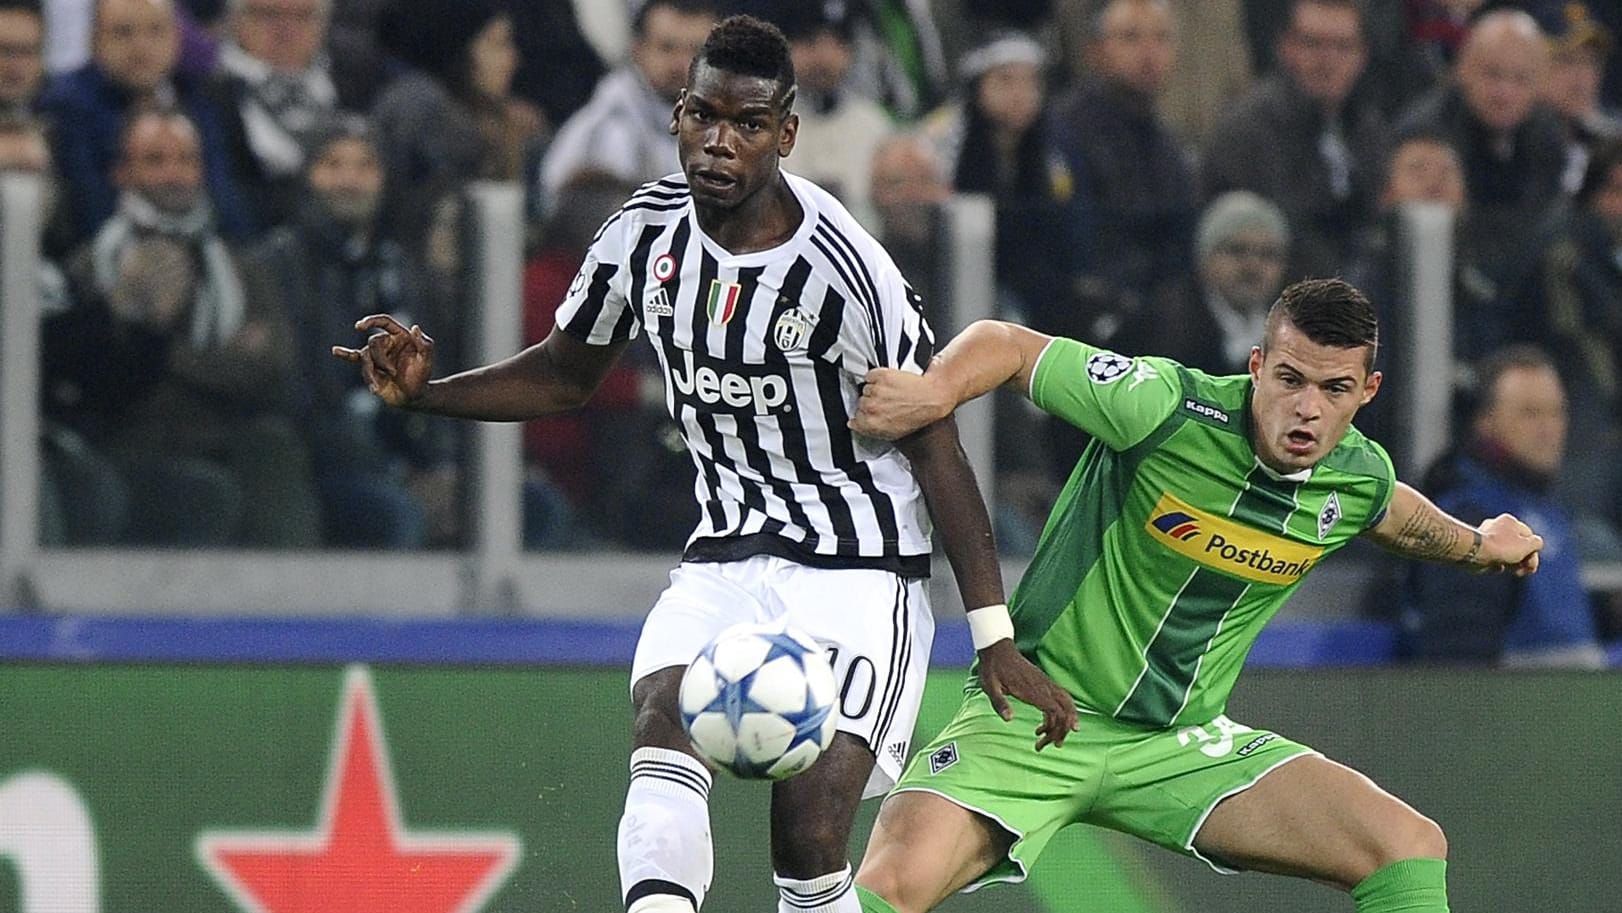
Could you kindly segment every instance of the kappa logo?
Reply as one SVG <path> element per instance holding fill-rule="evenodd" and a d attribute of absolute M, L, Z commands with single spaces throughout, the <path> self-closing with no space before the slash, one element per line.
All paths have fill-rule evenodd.
<path fill-rule="evenodd" d="M 797 309 L 792 309 L 781 314 L 774 325 L 773 339 L 779 351 L 790 352 L 803 348 L 810 334 L 812 324 L 808 317 Z"/>
<path fill-rule="evenodd" d="M 1200 528 L 1197 520 L 1188 514 L 1180 511 L 1172 511 L 1156 517 L 1151 521 L 1154 527 L 1169 536 L 1180 541 L 1189 541 L 1200 534 Z"/>
<path fill-rule="evenodd" d="M 1230 417 L 1226 412 L 1214 406 L 1186 397 L 1182 408 L 1188 411 L 1224 425 L 1230 424 Z"/>
<path fill-rule="evenodd" d="M 954 741 L 941 746 L 929 755 L 929 764 L 932 776 L 938 774 L 956 763 L 960 759 Z"/>
<path fill-rule="evenodd" d="M 1086 364 L 1086 373 L 1094 384 L 1105 385 L 1115 382 L 1130 372 L 1133 364 L 1133 359 L 1111 352 L 1098 352 L 1089 358 Z"/>
<path fill-rule="evenodd" d="M 1318 539 L 1323 540 L 1344 515 L 1336 492 L 1331 491 L 1317 519 Z"/>

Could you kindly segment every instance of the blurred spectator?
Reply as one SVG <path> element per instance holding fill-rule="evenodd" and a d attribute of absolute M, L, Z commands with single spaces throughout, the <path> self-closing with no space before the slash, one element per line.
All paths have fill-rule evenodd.
<path fill-rule="evenodd" d="M 319 544 L 319 513 L 308 475 L 307 456 L 287 412 L 292 355 L 286 323 L 258 281 L 242 272 L 232 251 L 215 231 L 203 185 L 202 149 L 195 126 L 181 113 L 154 111 L 135 115 L 124 131 L 114 179 L 121 193 L 118 209 L 69 267 L 73 308 L 46 322 L 44 366 L 48 412 L 69 422 L 109 454 L 126 478 L 131 495 L 132 541 L 144 544 L 309 547 Z"/>
<path fill-rule="evenodd" d="M 132 113 L 158 107 L 183 109 L 197 129 L 207 190 L 220 232 L 230 238 L 246 237 L 254 228 L 253 214 L 242 202 L 231 174 L 221 116 L 192 80 L 174 71 L 179 53 L 179 28 L 172 0 L 98 0 L 90 64 L 51 81 L 40 104 L 51 120 L 55 158 L 66 188 L 72 222 L 71 243 L 87 240 L 119 206 L 119 190 L 110 178 L 119 159 L 121 128 Z"/>
<path fill-rule="evenodd" d="M 1123 300 L 1122 311 L 1134 310 L 1134 302 L 1146 300 L 1157 283 L 1172 281 L 1187 270 L 1189 238 L 1198 205 L 1193 178 L 1179 143 L 1160 119 L 1155 105 L 1164 92 L 1176 58 L 1176 26 L 1167 0 L 1108 0 L 1097 12 L 1091 47 L 1089 77 L 1055 108 L 1056 140 L 1078 172 L 1079 184 L 1090 192 L 1096 224 L 1092 239 L 1096 275 L 1105 283 L 1106 294 Z M 1101 345 L 1105 340 L 1093 335 L 1083 337 Z"/>
<path fill-rule="evenodd" d="M 789 2 L 772 20 L 782 28 L 790 43 L 798 89 L 793 108 L 801 120 L 795 146 L 786 168 L 813 181 L 836 196 L 855 213 L 864 212 L 874 150 L 891 131 L 891 122 L 885 110 L 871 99 L 851 91 L 847 83 L 853 60 L 851 11 L 846 0 L 820 0 L 814 3 Z"/>
<path fill-rule="evenodd" d="M 1202 214 L 1195 237 L 1197 276 L 1163 287 L 1153 306 L 1144 310 L 1122 333 L 1118 347 L 1127 353 L 1165 355 L 1187 366 L 1218 375 L 1246 372 L 1252 347 L 1260 344 L 1268 311 L 1285 285 L 1285 263 L 1290 244 L 1290 227 L 1280 207 L 1249 191 L 1231 191 L 1216 198 Z"/>
<path fill-rule="evenodd" d="M 1453 81 L 1419 100 L 1403 119 L 1402 132 L 1433 129 L 1451 137 L 1463 161 L 1473 220 L 1480 228 L 1484 240 L 1495 242 L 1488 259 L 1519 270 L 1560 193 L 1566 153 L 1559 116 L 1536 100 L 1548 63 L 1549 47 L 1534 18 L 1519 10 L 1499 10 L 1485 14 L 1473 26 L 1460 51 Z"/>
<path fill-rule="evenodd" d="M 1486 0 L 1404 0 L 1410 32 L 1425 54 L 1439 66 L 1452 65 L 1469 32 L 1471 19 L 1484 4 Z"/>
<path fill-rule="evenodd" d="M 128 491 L 119 472 L 78 433 L 46 416 L 40 432 L 39 542 L 48 546 L 112 545 L 118 541 L 128 520 Z M 46 138 L 41 123 L 24 113 L 0 111 L 0 174 L 19 173 L 35 175 L 42 181 L 41 223 L 48 222 L 56 190 Z M 48 321 L 71 309 L 65 279 L 55 262 L 42 258 L 38 280 L 39 303 L 42 320 Z"/>
<path fill-rule="evenodd" d="M 1090 326 L 1094 309 L 1081 307 L 1074 286 L 1087 264 L 1084 216 L 1073 175 L 1043 116 L 1045 54 L 1032 38 L 1019 33 L 999 33 L 965 57 L 960 64 L 965 99 L 933 112 L 922 127 L 956 192 L 986 194 L 996 202 L 996 272 L 1000 288 L 1015 295 L 1032 325 L 1048 328 Z M 1097 338 L 1075 328 L 1069 335 Z"/>
<path fill-rule="evenodd" d="M 1605 63 L 1613 47 L 1613 35 L 1596 20 L 1586 4 L 1571 0 L 1539 6 L 1538 17 L 1550 41 L 1550 64 L 1540 90 L 1541 99 L 1556 111 L 1564 124 L 1567 153 L 1562 189 L 1573 194 L 1580 187 L 1593 147 L 1601 141 L 1622 136 L 1622 119 L 1602 106 L 1601 92 Z"/>
<path fill-rule="evenodd" d="M 1410 570 L 1401 619 L 1401 653 L 1414 660 L 1492 663 L 1521 667 L 1542 666 L 1601 668 L 1605 660 L 1597 639 L 1595 616 L 1580 578 L 1580 563 L 1570 518 L 1548 493 L 1561 468 L 1567 427 L 1567 405 L 1559 376 L 1549 358 L 1536 348 L 1518 347 L 1496 354 L 1479 368 L 1480 395 L 1469 437 L 1427 477 L 1425 489 L 1440 507 L 1470 524 L 1508 511 L 1524 521 L 1545 540 L 1537 573 L 1527 577 L 1473 574 L 1462 570 L 1437 567 Z"/>
<path fill-rule="evenodd" d="M 355 322 L 370 314 L 389 313 L 406 323 L 453 327 L 451 314 L 431 312 L 421 266 L 398 243 L 379 236 L 378 223 L 384 178 L 377 142 L 361 119 L 344 118 L 311 142 L 294 221 L 270 233 L 249 255 L 249 262 L 268 279 L 292 325 L 301 420 L 322 505 L 326 543 L 350 547 L 419 548 L 429 543 L 431 528 L 455 529 L 455 518 L 441 518 L 431 526 L 427 503 L 449 503 L 452 499 L 427 496 L 430 490 L 454 483 L 454 470 L 445 472 L 455 454 L 456 431 L 440 420 L 380 409 L 357 373 L 327 353 L 332 340 L 351 336 Z"/>
<path fill-rule="evenodd" d="M 1557 355 L 1562 373 L 1570 382 L 1574 411 L 1584 419 L 1573 426 L 1571 471 L 1563 481 L 1568 503 L 1586 505 L 1615 519 L 1622 518 L 1622 471 L 1615 458 L 1622 440 L 1617 428 L 1622 419 L 1622 139 L 1597 146 L 1575 200 L 1575 210 L 1568 229 L 1543 253 L 1541 294 L 1546 302 L 1547 344 Z"/>
<path fill-rule="evenodd" d="M 380 35 L 383 11 L 390 0 L 331 0 L 328 15 L 326 42 L 331 74 L 340 98 L 357 110 L 370 110 L 391 71 Z"/>
<path fill-rule="evenodd" d="M 1168 6 L 1177 26 L 1177 47 L 1163 91 L 1159 93 L 1160 116 L 1186 149 L 1199 149 L 1222 111 L 1252 86 L 1253 70 L 1243 31 L 1242 0 L 1169 0 Z M 1101 31 L 1098 18 L 1108 4 L 1107 0 L 1058 0 L 1055 15 L 1064 62 L 1071 83 L 1079 83 L 1095 72 L 1094 49 Z"/>
<path fill-rule="evenodd" d="M 676 141 L 671 131 L 673 105 L 686 81 L 688 66 L 715 23 L 714 5 L 708 0 L 649 0 L 634 15 L 631 63 L 608 74 L 598 85 L 589 103 L 561 126 L 539 170 L 543 210 L 549 212 L 562 186 L 579 171 L 601 171 L 630 183 L 642 183 L 679 170 Z"/>
<path fill-rule="evenodd" d="M 572 0 L 526 0 L 511 6 L 515 41 L 520 63 L 512 85 L 514 93 L 539 106 L 549 123 L 562 124 L 586 103 L 605 69 L 601 59 L 582 33 L 576 8 Z"/>
<path fill-rule="evenodd" d="M 283 225 L 292 215 L 300 195 L 300 177 L 305 164 L 305 146 L 322 123 L 340 104 L 323 49 L 328 0 L 233 0 L 228 23 L 230 37 L 221 48 L 218 74 L 209 89 L 225 121 L 234 176 L 265 226 Z"/>
<path fill-rule="evenodd" d="M 460 219 L 460 192 L 467 182 L 478 179 L 519 181 L 538 156 L 546 124 L 536 108 L 510 94 L 518 62 L 512 36 L 512 22 L 503 0 L 396 0 L 384 11 L 384 44 L 413 69 L 394 80 L 379 97 L 373 115 L 387 175 L 384 224 L 413 251 L 424 250 L 430 268 L 454 274 L 456 242 L 442 239 L 456 235 Z"/>
<path fill-rule="evenodd" d="M 942 302 L 935 276 L 939 268 L 935 239 L 936 212 L 951 195 L 951 187 L 930 144 L 915 134 L 894 134 L 884 140 L 874 152 L 870 178 L 870 213 L 865 217 L 876 235 L 925 303 L 926 316 L 934 327 L 949 326 L 937 309 Z"/>
<path fill-rule="evenodd" d="M 1378 112 L 1353 100 L 1352 92 L 1368 58 L 1360 8 L 1354 0 L 1295 0 L 1278 45 L 1279 71 L 1267 77 L 1225 113 L 1210 136 L 1202 165 L 1203 188 L 1208 197 L 1233 189 L 1248 189 L 1278 203 L 1288 217 L 1295 238 L 1288 274 L 1295 277 L 1336 275 L 1352 261 L 1357 234 L 1374 216 L 1389 134 Z"/>
<path fill-rule="evenodd" d="M 44 39 L 40 0 L 0 0 L 0 113 L 23 114 L 33 110 L 43 82 L 44 72 L 43 44 Z"/>

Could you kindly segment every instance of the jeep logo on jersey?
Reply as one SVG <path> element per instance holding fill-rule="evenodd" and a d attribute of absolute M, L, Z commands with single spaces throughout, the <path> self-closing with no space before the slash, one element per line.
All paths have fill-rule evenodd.
<path fill-rule="evenodd" d="M 1101 385 L 1113 383 L 1130 372 L 1134 359 L 1111 352 L 1098 352 L 1089 358 L 1086 364 L 1086 373 L 1093 383 Z"/>
<path fill-rule="evenodd" d="M 798 309 L 785 311 L 777 320 L 773 332 L 773 339 L 778 349 L 784 352 L 794 351 L 802 347 L 810 331 L 811 323 Z"/>
<path fill-rule="evenodd" d="M 1255 583 L 1278 585 L 1292 585 L 1315 565 L 1324 552 L 1322 547 L 1309 545 L 1247 526 L 1229 518 L 1202 511 L 1169 493 L 1163 493 L 1144 527 L 1152 536 L 1173 551 L 1214 570 Z"/>
<path fill-rule="evenodd" d="M 671 371 L 671 381 L 678 401 L 706 413 L 716 412 L 765 415 L 788 411 L 789 382 L 786 377 L 762 366 L 727 363 L 708 364 L 709 359 L 686 350 L 681 364 Z"/>

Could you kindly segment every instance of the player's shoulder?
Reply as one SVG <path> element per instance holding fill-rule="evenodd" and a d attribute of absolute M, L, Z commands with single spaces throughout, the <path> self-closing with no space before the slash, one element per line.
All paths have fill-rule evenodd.
<path fill-rule="evenodd" d="M 892 259 L 879 241 L 871 235 L 836 197 L 812 181 L 785 171 L 782 175 L 806 209 L 805 218 L 813 220 L 812 243 L 838 257 L 857 259 L 861 266 L 870 272 L 896 269 Z"/>
<path fill-rule="evenodd" d="M 605 246 L 629 245 L 628 239 L 634 236 L 634 227 L 649 224 L 665 224 L 683 218 L 690 201 L 690 191 L 684 175 L 678 173 L 641 184 L 613 214 L 600 226 L 593 239 L 593 245 L 600 249 Z"/>
<path fill-rule="evenodd" d="M 1382 445 L 1362 433 L 1354 426 L 1350 426 L 1341 442 L 1319 463 L 1323 467 L 1345 475 L 1384 481 L 1392 480 L 1395 474 L 1391 459 Z"/>

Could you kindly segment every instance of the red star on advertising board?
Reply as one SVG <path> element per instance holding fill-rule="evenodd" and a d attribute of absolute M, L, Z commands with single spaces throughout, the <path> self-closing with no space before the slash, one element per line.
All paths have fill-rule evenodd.
<path fill-rule="evenodd" d="M 200 833 L 195 845 L 197 859 L 245 911 L 263 913 L 473 913 L 497 890 L 519 861 L 520 841 L 514 834 L 407 830 L 401 817 L 386 744 L 369 674 L 362 666 L 348 670 L 317 824 L 312 831 L 213 830 Z"/>

